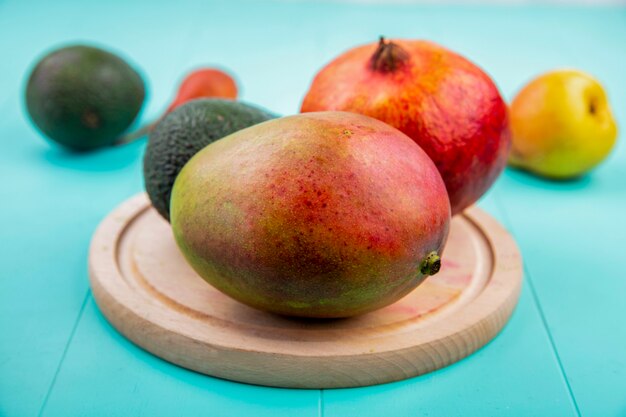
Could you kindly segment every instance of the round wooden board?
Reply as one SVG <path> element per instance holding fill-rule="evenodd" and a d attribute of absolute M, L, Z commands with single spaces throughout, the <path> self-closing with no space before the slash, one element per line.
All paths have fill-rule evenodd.
<path fill-rule="evenodd" d="M 198 276 L 185 261 L 175 244 L 170 227 L 151 207 L 146 196 L 142 194 L 132 198 L 113 211 L 100 225 L 92 240 L 89 260 L 91 284 L 94 296 L 102 312 L 118 330 L 135 343 L 158 356 L 176 364 L 205 374 L 248 383 L 281 387 L 316 388 L 354 387 L 395 381 L 430 372 L 464 358 L 491 340 L 504 326 L 517 302 L 522 280 L 522 261 L 514 240 L 496 221 L 475 206 L 454 217 L 441 271 L 398 302 L 380 310 L 358 317 L 336 320 L 311 320 L 293 319 L 254 310 L 217 291 Z"/>

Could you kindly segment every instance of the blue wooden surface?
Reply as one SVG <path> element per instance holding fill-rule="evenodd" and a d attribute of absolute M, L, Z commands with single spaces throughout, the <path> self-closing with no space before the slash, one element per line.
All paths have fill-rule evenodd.
<path fill-rule="evenodd" d="M 84 40 L 103 44 L 127 56 L 148 78 L 150 93 L 144 119 L 155 117 L 162 110 L 181 74 L 195 65 L 218 63 L 232 69 L 239 77 L 244 99 L 282 113 L 294 113 L 316 69 L 348 46 L 374 40 L 377 36 L 431 38 L 472 58 L 492 75 L 508 100 L 529 77 L 551 68 L 569 66 L 589 71 L 605 83 L 618 122 L 626 129 L 626 8 L 392 6 L 270 1 L 192 2 L 27 2 L 0 0 L 0 353 L 0 416 L 135 416 L 208 415 L 231 416 L 517 416 L 626 416 L 626 220 L 626 149 L 623 134 L 612 156 L 593 174 L 577 182 L 554 184 L 507 170 L 480 204 L 513 232 L 525 257 L 526 279 L 519 306 L 502 334 L 475 355 L 438 372 L 397 383 L 359 389 L 298 391 L 258 387 L 206 377 L 163 362 L 129 343 L 109 326 L 96 307 L 88 287 L 86 259 L 90 235 L 104 215 L 119 203 L 142 189 L 140 162 L 145 142 L 80 156 L 67 154 L 44 141 L 24 116 L 21 99 L 24 78 L 35 57 L 51 46 L 70 41 Z"/>

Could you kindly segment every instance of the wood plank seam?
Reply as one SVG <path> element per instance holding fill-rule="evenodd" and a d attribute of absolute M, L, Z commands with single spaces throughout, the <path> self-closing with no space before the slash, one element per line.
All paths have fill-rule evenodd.
<path fill-rule="evenodd" d="M 62 367 L 79 324 L 81 320 L 88 300 L 91 294 L 91 289 L 88 287 L 84 297 L 78 314 L 75 320 L 69 336 L 65 345 L 58 364 L 53 375 L 51 382 L 45 395 L 37 415 L 38 417 L 42 416 L 56 382 L 59 374 Z"/>
<path fill-rule="evenodd" d="M 534 286 L 532 277 L 527 265 L 527 258 L 523 262 L 523 269 L 530 291 L 533 302 L 538 312 L 543 326 L 548 338 L 549 343 L 566 386 L 573 406 L 578 417 L 582 417 L 579 407 L 569 380 L 556 345 L 548 326 L 548 321 L 546 317 L 540 301 L 539 296 Z M 515 236 L 515 228 L 507 214 L 505 206 L 498 193 L 494 192 L 494 200 L 502 215 L 503 222 L 509 231 L 510 230 Z"/>

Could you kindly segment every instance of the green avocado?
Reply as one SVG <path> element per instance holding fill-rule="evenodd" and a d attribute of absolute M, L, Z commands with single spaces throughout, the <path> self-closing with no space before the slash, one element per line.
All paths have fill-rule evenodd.
<path fill-rule="evenodd" d="M 176 177 L 188 160 L 203 148 L 215 141 L 240 130 L 277 117 L 260 108 L 240 102 L 220 99 L 196 99 L 178 107 L 159 122 L 150 135 L 144 158 L 144 175 L 145 187 L 153 206 L 169 222 L 170 201 L 171 191 Z"/>
<path fill-rule="evenodd" d="M 145 87 L 142 78 L 131 66 L 118 56 L 93 46 L 75 45 L 58 49 L 48 54 L 37 63 L 28 80 L 26 90 L 26 107 L 32 120 L 42 133 L 54 141 L 70 149 L 84 151 L 111 145 L 118 139 L 119 135 L 129 127 L 140 111 L 145 97 Z"/>

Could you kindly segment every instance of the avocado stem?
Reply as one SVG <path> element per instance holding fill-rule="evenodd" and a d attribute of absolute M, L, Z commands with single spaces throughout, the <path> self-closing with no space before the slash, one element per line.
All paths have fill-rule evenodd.
<path fill-rule="evenodd" d="M 154 128 L 158 122 L 159 122 L 160 118 L 155 121 L 145 124 L 136 130 L 123 135 L 118 138 L 113 144 L 113 146 L 119 146 L 127 144 L 135 141 L 149 134 Z"/>
<path fill-rule="evenodd" d="M 422 261 L 420 265 L 420 272 L 425 275 L 435 275 L 440 270 L 441 266 L 441 260 L 435 251 L 431 251 Z"/>
<path fill-rule="evenodd" d="M 376 50 L 370 59 L 370 66 L 372 70 L 384 73 L 395 71 L 404 65 L 409 60 L 409 54 L 404 49 L 394 42 L 386 41 L 384 37 L 380 36 L 379 44 Z"/>

